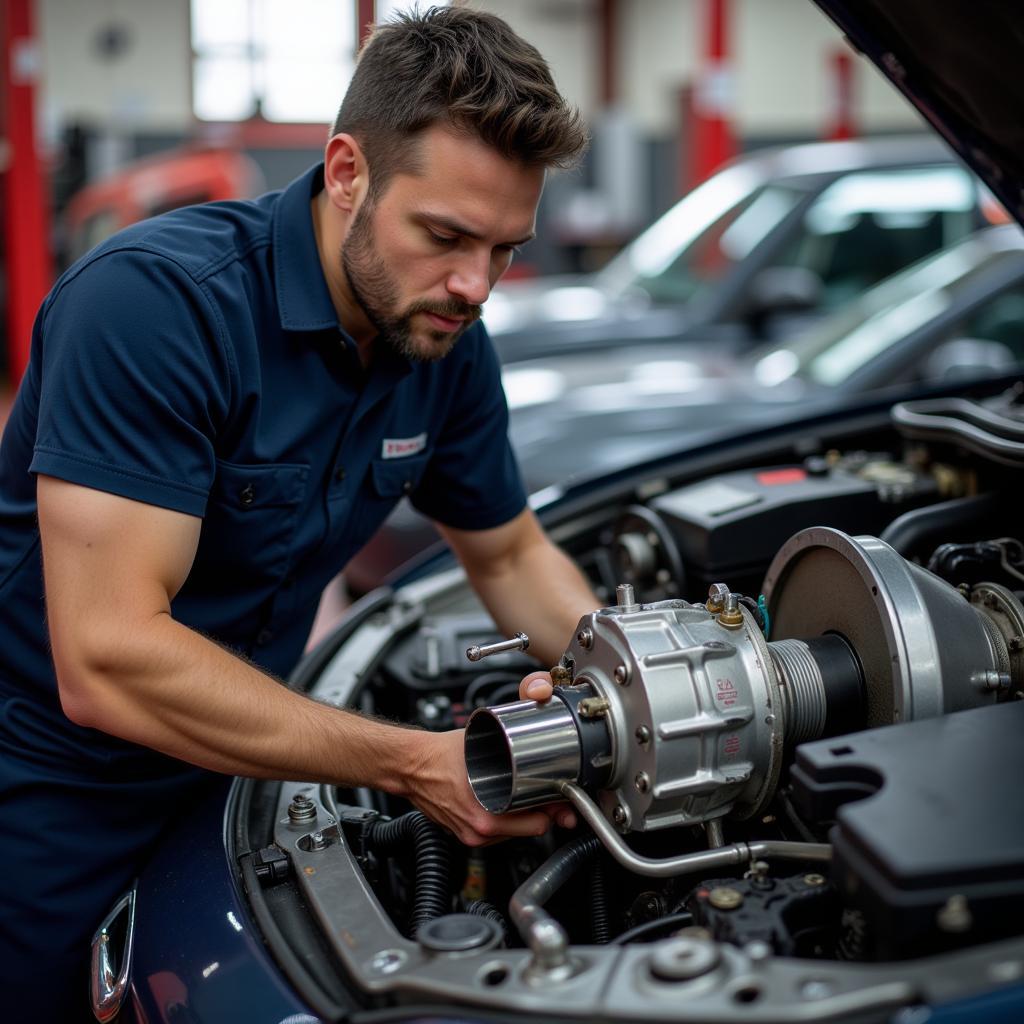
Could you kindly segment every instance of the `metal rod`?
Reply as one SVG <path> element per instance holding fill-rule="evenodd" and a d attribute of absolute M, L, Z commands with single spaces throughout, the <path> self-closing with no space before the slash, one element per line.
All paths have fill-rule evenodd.
<path fill-rule="evenodd" d="M 560 786 L 561 792 L 575 807 L 605 845 L 615 860 L 634 873 L 651 877 L 669 877 L 747 863 L 752 860 L 764 858 L 776 858 L 829 862 L 832 858 L 832 848 L 830 844 L 777 841 L 760 841 L 748 843 L 737 843 L 711 850 L 692 853 L 664 859 L 654 859 L 641 856 L 630 849 L 584 790 L 574 783 L 564 781 Z"/>
<path fill-rule="evenodd" d="M 466 656 L 470 662 L 475 662 L 492 655 L 517 650 L 528 650 L 530 640 L 527 634 L 520 632 L 507 640 L 485 645 L 476 645 L 469 647 L 466 651 Z"/>

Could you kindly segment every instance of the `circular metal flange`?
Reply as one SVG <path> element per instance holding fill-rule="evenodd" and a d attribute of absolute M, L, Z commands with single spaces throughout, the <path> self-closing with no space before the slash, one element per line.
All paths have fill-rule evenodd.
<path fill-rule="evenodd" d="M 763 586 L 772 620 L 774 637 L 807 639 L 831 633 L 839 634 L 851 645 L 861 663 L 867 691 L 866 727 L 934 716 L 946 711 L 992 701 L 978 698 L 961 684 L 975 671 L 992 667 L 991 645 L 978 613 L 948 583 L 906 560 L 880 539 L 864 536 L 853 538 L 832 528 L 816 527 L 796 533 L 781 549 L 768 569 Z M 957 636 L 957 645 L 939 644 L 938 636 Z"/>
<path fill-rule="evenodd" d="M 996 627 L 1005 647 L 1005 652 L 1012 681 L 1012 690 L 1019 690 L 1024 684 L 1024 609 L 1010 590 L 998 584 L 983 582 L 971 588 L 970 601 Z"/>

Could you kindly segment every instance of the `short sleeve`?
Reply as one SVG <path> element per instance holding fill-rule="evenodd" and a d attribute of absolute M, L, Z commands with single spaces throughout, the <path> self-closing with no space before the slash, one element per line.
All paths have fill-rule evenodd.
<path fill-rule="evenodd" d="M 424 476 L 412 497 L 414 506 L 432 519 L 458 529 L 486 529 L 501 525 L 513 518 L 526 507 L 526 496 L 515 457 L 508 439 L 508 410 L 501 382 L 500 369 L 493 346 L 481 324 L 459 344 L 471 343 L 452 380 L 453 399 Z"/>
<path fill-rule="evenodd" d="M 231 360 L 214 311 L 201 286 L 173 260 L 144 250 L 117 250 L 98 257 L 61 281 L 38 319 L 33 345 L 41 346 L 39 419 L 30 471 L 196 516 L 203 515 L 215 468 L 214 440 L 229 406 Z"/>

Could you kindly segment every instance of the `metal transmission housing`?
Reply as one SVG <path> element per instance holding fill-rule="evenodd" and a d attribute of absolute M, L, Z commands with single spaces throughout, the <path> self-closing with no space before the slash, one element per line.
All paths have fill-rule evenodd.
<path fill-rule="evenodd" d="M 475 711 L 465 732 L 468 778 L 481 804 L 495 812 L 548 802 L 567 792 L 576 803 L 583 789 L 595 795 L 602 815 L 621 833 L 708 822 L 727 816 L 744 819 L 762 811 L 774 795 L 787 753 L 800 741 L 992 703 L 1020 682 L 1023 666 L 1012 654 L 1011 634 L 1024 632 L 1024 611 L 1010 592 L 987 584 L 983 600 L 971 600 L 875 538 L 853 538 L 831 529 L 815 528 L 797 533 L 772 562 L 765 583 L 775 638 L 768 643 L 752 616 L 722 584 L 715 584 L 705 605 L 676 600 L 637 604 L 630 586 L 619 587 L 619 604 L 584 616 L 555 673 L 568 680 L 547 704 L 525 701 Z M 943 635 L 958 636 L 956 647 L 942 644 Z"/>

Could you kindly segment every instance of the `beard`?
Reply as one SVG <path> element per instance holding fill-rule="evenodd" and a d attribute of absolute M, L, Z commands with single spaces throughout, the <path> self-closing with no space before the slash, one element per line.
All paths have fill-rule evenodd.
<path fill-rule="evenodd" d="M 401 309 L 397 278 L 391 272 L 378 252 L 374 235 L 371 204 L 365 201 L 355 216 L 341 251 L 341 266 L 351 293 L 371 324 L 377 329 L 379 339 L 400 355 L 414 361 L 436 361 L 447 355 L 464 332 L 481 314 L 481 307 L 453 300 L 445 301 L 417 301 Z M 455 331 L 446 331 L 428 328 L 417 331 L 413 325 L 413 318 L 419 313 L 431 313 L 444 317 L 464 321 Z"/>

